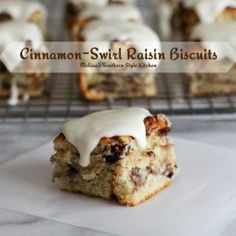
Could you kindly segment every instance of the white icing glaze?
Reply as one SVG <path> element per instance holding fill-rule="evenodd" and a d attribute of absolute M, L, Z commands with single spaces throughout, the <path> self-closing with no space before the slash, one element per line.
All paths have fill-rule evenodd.
<path fill-rule="evenodd" d="M 19 102 L 19 93 L 16 81 L 17 80 L 13 79 L 11 81 L 11 86 L 10 97 L 8 101 L 8 103 L 10 106 L 14 106 L 18 104 Z"/>
<path fill-rule="evenodd" d="M 30 17 L 36 12 L 39 11 L 44 13 L 44 14 L 46 18 L 47 13 L 46 8 L 39 2 L 30 1 L 18 0 L 0 0 L 0 13 L 5 12 L 10 14 L 13 19 L 18 20 L 26 21 Z"/>
<path fill-rule="evenodd" d="M 68 0 L 71 2 L 76 5 L 82 4 L 87 7 L 103 7 L 109 4 L 111 2 L 108 0 Z M 119 0 L 121 2 L 127 4 L 132 4 L 136 1 L 134 0 Z M 117 0 L 113 0 L 113 2 L 116 2 Z"/>
<path fill-rule="evenodd" d="M 199 24 L 195 27 L 194 28 L 191 37 L 193 39 L 200 39 L 205 48 L 207 48 L 211 49 L 217 53 L 218 57 L 218 59 L 222 59 L 226 57 L 232 60 L 232 61 L 236 61 L 235 55 L 235 51 L 233 51 L 230 47 L 228 51 L 226 47 L 225 49 L 225 45 L 218 43 L 221 42 L 228 42 L 236 51 L 236 24 L 233 22 L 220 22 L 216 23 L 204 24 Z"/>
<path fill-rule="evenodd" d="M 234 0 L 178 0 L 182 2 L 183 2 L 186 7 L 189 7 L 194 9 L 197 13 L 199 17 L 201 22 L 206 23 L 210 23 L 215 21 L 215 17 L 219 14 L 224 11 L 224 9 L 228 7 L 232 7 L 236 8 L 236 1 Z"/>
<path fill-rule="evenodd" d="M 36 25 L 30 23 L 14 21 L 8 21 L 10 22 L 1 23 L 0 26 L 0 59 L 5 65 L 10 72 L 13 72 L 21 62 L 20 53 L 20 52 L 25 46 L 25 42 L 27 41 L 31 41 L 32 43 L 32 47 L 35 51 L 36 50 L 42 49 L 42 42 L 44 41 L 43 38 L 42 34 Z M 10 44 L 14 42 L 14 45 Z"/>
<path fill-rule="evenodd" d="M 107 5 L 109 1 L 110 0 L 68 0 L 72 3 L 76 5 L 81 4 L 85 5 L 87 7 L 102 7 Z"/>
<path fill-rule="evenodd" d="M 155 32 L 150 28 L 146 25 L 142 24 L 138 24 L 134 22 L 103 21 L 94 21 L 90 23 L 85 27 L 83 29 L 81 33 L 82 37 L 84 38 L 86 42 L 102 42 L 102 45 L 100 45 L 99 50 L 105 52 L 109 50 L 111 46 L 109 42 L 116 41 L 120 41 L 132 43 L 132 44 L 136 49 L 137 51 L 142 52 L 146 49 L 150 51 L 156 50 L 157 52 L 161 52 L 161 44 L 159 38 Z M 154 64 L 158 65 L 160 61 L 154 59 L 149 61 Z"/>
<path fill-rule="evenodd" d="M 144 122 L 145 118 L 151 115 L 147 110 L 140 108 L 125 108 L 117 110 L 110 110 L 101 112 L 93 113 L 89 115 L 76 120 L 69 121 L 63 126 L 62 131 L 68 141 L 76 147 L 80 154 L 80 165 L 84 167 L 88 166 L 90 162 L 90 155 L 99 142 L 101 138 L 105 137 L 122 136 L 131 136 L 135 138 L 140 148 L 145 148 L 146 144 L 146 130 Z"/>
<path fill-rule="evenodd" d="M 161 36 L 166 39 L 170 37 L 171 37 L 171 27 L 170 23 L 172 15 L 172 13 L 173 13 L 169 3 L 165 0 L 161 0 L 163 1 L 160 1 L 158 6 L 157 9 L 157 13 L 159 21 L 159 28 Z"/>
<path fill-rule="evenodd" d="M 95 17 L 100 20 L 105 20 L 110 21 L 108 20 L 119 21 L 127 21 L 131 19 L 137 21 L 142 21 L 142 17 L 140 12 L 139 9 L 133 6 L 129 5 L 112 4 L 101 8 L 97 7 L 94 7 L 88 8 L 83 11 L 79 14 L 79 19 L 86 19 L 91 17 Z"/>
<path fill-rule="evenodd" d="M 29 93 L 27 92 L 25 92 L 23 96 L 23 100 L 22 98 L 23 102 L 25 102 L 29 101 L 30 97 Z"/>
<path fill-rule="evenodd" d="M 85 38 L 87 42 L 98 42 L 118 40 L 124 41 L 135 42 L 152 42 L 159 43 L 159 39 L 155 32 L 150 28 L 147 26 L 143 24 L 137 24 L 134 22 L 122 22 L 112 21 L 114 22 L 108 21 L 94 21 L 89 24 L 85 27 L 81 33 L 84 38 Z"/>

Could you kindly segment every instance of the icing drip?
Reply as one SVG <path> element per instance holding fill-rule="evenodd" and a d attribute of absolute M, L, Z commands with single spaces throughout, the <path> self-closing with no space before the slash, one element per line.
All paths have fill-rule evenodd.
<path fill-rule="evenodd" d="M 17 67 L 21 63 L 20 52 L 25 46 L 26 41 L 31 41 L 32 43 L 32 48 L 35 50 L 46 50 L 44 49 L 46 48 L 42 47 L 43 38 L 42 34 L 36 25 L 30 23 L 11 21 L 3 23 L 0 24 L 0 59 L 4 64 L 10 72 L 13 72 Z M 15 44 L 10 44 L 13 43 Z"/>
<path fill-rule="evenodd" d="M 204 24 L 200 24 L 195 27 L 194 26 L 193 32 L 191 36 L 192 39 L 201 39 L 203 44 L 205 48 L 210 48 L 216 52 L 218 56 L 218 59 L 228 58 L 235 62 L 236 60 L 236 52 L 235 54 L 236 46 L 236 24 L 232 22 L 217 22 L 219 23 Z M 228 51 L 224 44 L 217 43 L 220 42 L 228 42 L 234 48 L 234 52 L 229 46 Z M 222 31 L 223 28 L 223 33 Z"/>
<path fill-rule="evenodd" d="M 19 102 L 19 93 L 16 81 L 15 79 L 12 79 L 11 82 L 10 99 L 9 97 L 8 103 L 10 106 L 14 106 L 18 104 Z"/>
<path fill-rule="evenodd" d="M 27 91 L 25 94 L 24 92 L 23 101 L 24 102 L 25 102 L 29 101 L 30 97 L 29 93 Z"/>
<path fill-rule="evenodd" d="M 113 4 L 115 5 L 110 5 L 100 8 L 98 7 L 88 8 L 81 12 L 79 16 L 80 19 L 84 19 L 94 17 L 99 19 L 100 20 L 105 20 L 124 21 L 133 20 L 138 21 L 142 21 L 142 17 L 140 12 L 136 7 L 129 5 L 125 5 Z"/>
<path fill-rule="evenodd" d="M 159 21 L 160 23 L 159 27 L 160 33 L 163 38 L 167 38 L 171 36 L 171 28 L 170 24 L 172 16 L 172 10 L 169 4 L 164 0 L 162 0 L 159 4 L 157 9 L 157 13 L 159 17 Z"/>
<path fill-rule="evenodd" d="M 140 108 L 124 108 L 117 110 L 111 110 L 100 112 L 94 113 L 76 120 L 69 121 L 63 126 L 62 131 L 68 141 L 76 147 L 80 154 L 80 165 L 84 167 L 88 166 L 90 162 L 90 155 L 99 142 L 101 138 L 105 137 L 122 136 L 131 136 L 135 138 L 140 148 L 145 148 L 146 144 L 146 129 L 144 123 L 145 118 L 151 115 L 147 110 Z"/>

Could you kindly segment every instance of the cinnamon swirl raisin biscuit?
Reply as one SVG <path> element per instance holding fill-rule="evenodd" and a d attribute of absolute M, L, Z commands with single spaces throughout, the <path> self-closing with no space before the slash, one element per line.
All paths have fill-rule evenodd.
<path fill-rule="evenodd" d="M 156 60 L 141 59 L 135 58 L 131 60 L 124 56 L 117 60 L 113 59 L 103 59 L 99 58 L 95 61 L 90 59 L 84 59 L 84 63 L 88 65 L 92 63 L 111 66 L 92 68 L 95 69 L 91 72 L 90 68 L 82 70 L 78 77 L 78 82 L 80 90 L 84 98 L 90 100 L 98 100 L 122 98 L 153 97 L 157 95 L 157 90 L 155 78 L 155 70 L 158 66 L 160 61 Z M 116 53 L 120 49 L 125 53 L 128 49 L 133 48 L 138 53 L 143 53 L 142 47 L 150 51 L 154 50 L 161 51 L 161 44 L 158 36 L 154 31 L 144 24 L 138 24 L 134 22 L 102 21 L 97 20 L 89 23 L 82 29 L 77 37 L 77 41 L 83 40 L 82 46 L 92 42 L 96 43 L 101 42 L 103 48 L 111 48 L 112 52 Z M 136 64 L 137 66 L 133 72 L 126 65 L 131 63 L 131 62 Z M 155 66 L 153 68 L 138 66 L 143 64 L 146 65 L 150 64 Z M 113 69 L 112 65 L 120 64 L 123 68 L 116 67 Z"/>
<path fill-rule="evenodd" d="M 8 101 L 9 105 L 17 105 L 21 100 L 25 101 L 32 97 L 38 97 L 42 95 L 44 91 L 45 87 L 45 82 L 48 77 L 49 67 L 44 63 L 38 63 L 34 61 L 24 63 L 22 59 L 18 56 L 18 50 L 11 50 L 10 43 L 16 43 L 15 47 L 17 47 L 20 43 L 19 50 L 23 49 L 24 45 L 32 49 L 33 52 L 39 52 L 47 48 L 44 44 L 44 39 L 42 34 L 38 27 L 34 24 L 14 21 L 9 21 L 0 24 L 0 52 L 1 56 L 0 65 L 0 97 L 4 97 L 9 98 Z"/>
<path fill-rule="evenodd" d="M 193 96 L 216 95 L 229 94 L 236 93 L 236 70 L 235 57 L 231 51 L 236 49 L 236 45 L 234 37 L 236 33 L 236 24 L 232 22 L 220 22 L 222 23 L 201 24 L 197 25 L 193 30 L 191 37 L 192 40 L 198 40 L 196 47 L 191 50 L 195 52 L 199 51 L 203 52 L 205 48 L 211 48 L 212 53 L 217 44 L 219 44 L 219 48 L 216 54 L 217 58 L 213 64 L 211 60 L 207 60 L 202 63 L 190 63 L 190 66 L 196 66 L 195 71 L 201 72 L 203 69 L 202 73 L 188 73 L 189 81 L 190 92 Z M 224 48 L 221 48 L 220 43 L 216 43 L 215 41 L 222 42 L 228 42 L 233 49 L 231 50 L 224 50 Z M 228 68 L 229 70 L 227 73 L 224 68 Z M 213 73 L 216 68 L 218 73 Z"/>
<path fill-rule="evenodd" d="M 54 166 L 53 176 L 53 180 L 62 190 L 70 192 L 81 193 L 92 196 L 108 199 L 116 198 L 122 205 L 134 206 L 148 199 L 164 188 L 170 185 L 174 178 L 177 171 L 177 167 L 174 146 L 167 136 L 168 131 L 170 130 L 171 124 L 165 115 L 152 116 L 148 111 L 138 108 L 125 108 L 118 110 L 114 110 L 96 113 L 68 123 L 62 128 L 62 132 L 54 141 L 54 146 L 56 153 L 51 157 L 51 161 Z"/>

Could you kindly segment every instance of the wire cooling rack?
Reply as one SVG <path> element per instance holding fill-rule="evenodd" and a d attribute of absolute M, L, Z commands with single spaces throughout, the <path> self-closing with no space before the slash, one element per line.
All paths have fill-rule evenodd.
<path fill-rule="evenodd" d="M 106 109 L 117 108 L 125 106 L 139 106 L 147 108 L 153 113 L 160 113 L 162 112 L 169 115 L 194 115 L 217 114 L 236 114 L 236 96 L 229 95 L 229 96 L 193 98 L 188 94 L 188 89 L 187 80 L 184 76 L 175 76 L 174 74 L 168 75 L 164 74 L 158 76 L 157 82 L 159 90 L 159 96 L 154 98 L 126 99 L 120 99 L 112 101 L 90 102 L 83 100 L 76 85 L 76 75 L 61 74 L 52 76 L 54 78 L 49 81 L 48 80 L 47 91 L 44 96 L 38 99 L 31 99 L 28 103 L 19 105 L 15 107 L 10 107 L 6 105 L 6 101 L 0 101 L 0 121 L 18 120 L 22 120 L 26 121 L 30 120 L 43 121 L 58 121 L 67 119 L 71 117 L 77 117 L 93 111 L 97 111 Z"/>
<path fill-rule="evenodd" d="M 40 98 L 36 99 L 32 99 L 28 102 L 14 107 L 10 107 L 6 104 L 6 100 L 0 100 L 0 121 L 14 121 L 18 120 L 23 121 L 62 121 L 72 117 L 76 117 L 84 115 L 90 112 L 127 106 L 140 106 L 148 109 L 153 113 L 164 113 L 168 115 L 201 115 L 224 114 L 236 114 L 236 95 L 218 96 L 219 97 L 207 96 L 199 98 L 194 98 L 189 95 L 188 88 L 188 81 L 184 74 L 157 74 L 157 84 L 159 92 L 158 97 L 152 98 L 128 99 L 120 99 L 112 101 L 90 102 L 83 100 L 78 89 L 76 81 L 76 75 L 72 74 L 53 74 L 47 83 L 45 94 Z M 56 5 L 54 1 L 44 0 L 44 2 L 50 10 L 49 29 L 52 39 L 56 41 L 66 41 L 68 38 L 63 22 L 63 14 L 64 0 L 59 0 Z M 142 10 L 146 22 L 154 28 L 157 28 L 157 20 L 155 11 L 156 7 L 156 0 L 140 0 L 138 4 Z"/>

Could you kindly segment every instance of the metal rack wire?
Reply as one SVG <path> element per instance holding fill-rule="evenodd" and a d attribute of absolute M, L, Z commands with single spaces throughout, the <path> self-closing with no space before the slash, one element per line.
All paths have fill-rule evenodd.
<path fill-rule="evenodd" d="M 76 75 L 71 75 L 62 74 L 53 76 L 55 77 L 48 83 L 47 92 L 44 96 L 38 99 L 31 99 L 28 103 L 20 105 L 16 107 L 11 107 L 7 106 L 5 101 L 0 101 L 0 121 L 17 120 L 25 120 L 23 121 L 34 120 L 44 121 L 51 120 L 63 120 L 72 117 L 77 117 L 93 111 L 115 108 L 126 106 L 139 106 L 144 107 L 155 113 L 163 112 L 169 115 L 192 115 L 215 114 L 231 114 L 236 113 L 236 95 L 232 95 L 217 97 L 213 97 L 209 96 L 200 98 L 192 98 L 188 93 L 187 84 L 187 80 L 184 76 L 166 75 L 159 75 L 157 82 L 159 90 L 159 96 L 154 98 L 126 99 L 120 99 L 112 101 L 90 102 L 83 100 L 76 86 Z"/>
<path fill-rule="evenodd" d="M 197 115 L 228 114 L 236 114 L 236 95 L 230 95 L 217 97 L 209 96 L 198 98 L 191 97 L 188 92 L 188 81 L 184 74 L 158 74 L 156 79 L 159 92 L 158 97 L 152 98 L 128 99 L 120 99 L 112 101 L 90 102 L 83 100 L 76 85 L 76 75 L 68 74 L 53 74 L 48 81 L 46 92 L 41 98 L 33 99 L 26 103 L 15 107 L 9 107 L 4 100 L 0 100 L 0 122 L 9 121 L 62 121 L 71 117 L 77 117 L 95 111 L 126 106 L 139 106 L 147 108 L 154 113 L 158 113 L 162 112 L 168 115 Z M 44 0 L 49 9 L 53 9 L 49 22 L 49 28 L 53 39 L 58 41 L 67 40 L 66 31 L 62 22 L 62 14 L 64 5 L 62 0 L 52 7 L 54 1 L 48 1 Z M 146 22 L 156 28 L 157 23 L 155 11 L 156 7 L 156 0 L 140 0 L 139 5 L 143 12 Z"/>

